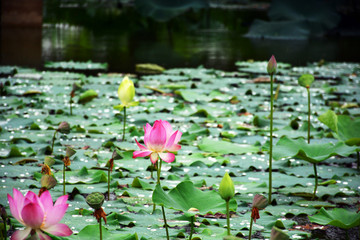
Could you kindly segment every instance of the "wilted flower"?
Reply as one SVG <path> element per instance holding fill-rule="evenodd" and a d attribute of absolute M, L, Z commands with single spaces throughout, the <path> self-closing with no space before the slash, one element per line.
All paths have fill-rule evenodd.
<path fill-rule="evenodd" d="M 251 218 L 253 219 L 256 224 L 256 219 L 258 219 L 260 218 L 259 211 L 260 210 L 264 209 L 268 204 L 268 200 L 263 196 L 258 194 L 256 194 L 253 199 L 252 208 Z"/>
<path fill-rule="evenodd" d="M 276 73 L 277 67 L 277 63 L 275 58 L 274 55 L 272 55 L 268 63 L 267 67 L 267 71 L 269 75 L 272 75 Z"/>
<path fill-rule="evenodd" d="M 70 126 L 68 122 L 64 121 L 60 123 L 58 128 L 57 131 L 62 132 L 60 133 L 66 134 L 70 133 Z"/>
<path fill-rule="evenodd" d="M 43 232 L 47 232 L 56 236 L 69 236 L 73 233 L 67 225 L 59 223 L 68 208 L 68 204 L 66 203 L 68 196 L 66 195 L 59 197 L 54 205 L 50 193 L 46 191 L 39 197 L 34 193 L 30 191 L 24 197 L 18 189 L 13 189 L 13 197 L 8 194 L 7 196 L 9 203 L 11 213 L 21 224 L 25 226 L 25 230 L 18 230 L 13 233 L 11 237 L 13 239 L 25 239 L 30 235 L 37 235 L 37 238 L 49 240 L 51 238 Z"/>
<path fill-rule="evenodd" d="M 47 175 L 52 175 L 52 173 L 50 167 L 45 163 L 46 164 L 42 164 L 42 166 L 41 173 Z"/>
<path fill-rule="evenodd" d="M 233 182 L 228 173 L 226 172 L 220 184 L 219 191 L 220 195 L 225 201 L 229 201 L 230 199 L 234 197 L 235 193 L 234 183 Z"/>
<path fill-rule="evenodd" d="M 174 154 L 169 152 L 175 152 L 181 149 L 181 147 L 178 143 L 183 133 L 179 131 L 173 131 L 172 127 L 168 121 L 162 120 L 155 120 L 153 127 L 148 123 L 144 127 L 145 134 L 144 135 L 144 140 L 145 146 L 141 145 L 135 138 L 138 147 L 142 150 L 133 152 L 133 158 L 149 156 L 152 163 L 155 164 L 159 157 L 163 160 L 168 163 L 173 162 L 175 158 Z"/>

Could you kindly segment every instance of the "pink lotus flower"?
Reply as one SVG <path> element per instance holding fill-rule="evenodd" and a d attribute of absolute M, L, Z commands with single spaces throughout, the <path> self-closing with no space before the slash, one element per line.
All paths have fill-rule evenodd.
<path fill-rule="evenodd" d="M 11 213 L 21 224 L 25 226 L 25 230 L 18 230 L 13 233 L 11 237 L 12 240 L 22 240 L 27 238 L 29 234 L 34 235 L 36 234 L 38 239 L 45 240 L 51 240 L 51 237 L 42 232 L 46 232 L 58 236 L 69 236 L 73 233 L 67 225 L 59 223 L 68 208 L 68 204 L 66 203 L 68 196 L 66 195 L 59 197 L 53 205 L 52 197 L 48 191 L 43 192 L 39 198 L 35 193 L 29 191 L 24 198 L 21 192 L 14 188 L 13 191 L 13 197 L 9 194 L 7 195 Z"/>
<path fill-rule="evenodd" d="M 145 132 L 144 136 L 144 140 L 145 146 L 141 145 L 135 138 L 138 147 L 142 150 L 133 152 L 133 158 L 149 156 L 152 163 L 155 164 L 159 157 L 164 161 L 169 163 L 174 161 L 175 155 L 169 152 L 175 152 L 181 149 L 181 146 L 177 144 L 181 138 L 182 132 L 178 131 L 173 131 L 172 127 L 170 123 L 164 120 L 155 120 L 153 127 L 147 123 L 144 127 Z"/>

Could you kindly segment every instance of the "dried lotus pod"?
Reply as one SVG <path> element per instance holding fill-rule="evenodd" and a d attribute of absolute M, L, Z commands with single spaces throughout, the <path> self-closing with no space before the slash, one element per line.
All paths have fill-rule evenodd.
<path fill-rule="evenodd" d="M 86 197 L 86 201 L 89 206 L 96 210 L 101 208 L 104 202 L 105 198 L 105 197 L 102 193 L 98 192 L 95 192 L 90 194 Z"/>

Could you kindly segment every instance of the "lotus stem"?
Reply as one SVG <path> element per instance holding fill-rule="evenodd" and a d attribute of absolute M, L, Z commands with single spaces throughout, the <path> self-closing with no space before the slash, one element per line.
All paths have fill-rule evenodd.
<path fill-rule="evenodd" d="M 168 227 L 166 217 L 165 210 L 164 206 L 162 206 L 162 211 L 165 227 L 167 239 L 167 240 L 171 239 L 169 238 L 169 234 Z"/>
<path fill-rule="evenodd" d="M 7 217 L 3 218 L 4 232 L 4 239 L 6 240 L 7 238 L 7 233 L 6 222 L 6 218 Z"/>
<path fill-rule="evenodd" d="M 108 202 L 110 199 L 110 166 L 108 169 Z"/>
<path fill-rule="evenodd" d="M 51 155 L 53 152 L 55 139 L 56 137 L 57 130 L 55 130 L 52 140 Z"/>
<path fill-rule="evenodd" d="M 314 167 L 315 181 L 314 193 L 313 194 L 312 200 L 314 200 L 316 196 L 317 187 L 318 185 L 318 181 L 317 170 L 316 163 L 313 164 Z"/>
<path fill-rule="evenodd" d="M 159 162 L 161 162 L 161 159 L 156 162 L 157 172 L 157 184 L 160 184 L 160 180 L 161 168 L 161 164 L 159 167 Z M 156 209 L 156 205 L 154 202 L 153 207 L 153 213 L 154 213 Z"/>
<path fill-rule="evenodd" d="M 269 204 L 271 204 L 272 192 L 272 157 L 273 139 L 273 74 L 271 74 L 270 77 L 270 96 L 271 100 L 270 109 L 270 142 L 269 161 L 269 189 L 268 198 Z"/>
<path fill-rule="evenodd" d="M 69 101 L 70 107 L 70 115 L 72 115 L 72 105 L 73 99 L 72 101 L 72 97 L 70 94 L 70 103 Z"/>
<path fill-rule="evenodd" d="M 194 226 L 195 216 L 192 216 L 191 219 L 191 228 L 189 240 L 193 239 L 192 238 L 192 237 L 194 230 Z"/>
<path fill-rule="evenodd" d="M 310 104 L 311 106 L 310 101 L 310 89 L 309 87 L 305 88 L 307 89 L 308 99 L 308 144 L 310 144 L 310 121 L 311 109 Z"/>
<path fill-rule="evenodd" d="M 359 172 L 360 168 L 360 155 L 358 150 L 357 152 L 357 169 Z"/>
<path fill-rule="evenodd" d="M 226 206 L 227 222 L 227 235 L 229 236 L 231 235 L 230 230 L 230 217 L 229 204 L 229 200 L 226 201 Z"/>
<path fill-rule="evenodd" d="M 249 231 L 249 235 L 248 239 L 251 240 L 252 230 L 253 223 L 253 219 L 251 216 L 250 227 Z"/>
<path fill-rule="evenodd" d="M 102 221 L 100 217 L 99 222 L 99 230 L 100 236 L 100 240 L 102 240 Z"/>
<path fill-rule="evenodd" d="M 126 119 L 126 107 L 124 107 L 124 113 L 123 128 L 123 134 L 122 141 L 126 140 L 125 139 L 125 133 Z"/>
<path fill-rule="evenodd" d="M 63 195 L 66 195 L 65 186 L 65 169 L 66 167 L 64 162 L 63 169 Z"/>

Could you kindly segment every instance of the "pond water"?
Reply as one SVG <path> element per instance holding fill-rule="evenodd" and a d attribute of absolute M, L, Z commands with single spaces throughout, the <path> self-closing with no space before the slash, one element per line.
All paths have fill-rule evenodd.
<path fill-rule="evenodd" d="M 110 71 L 125 72 L 134 72 L 136 63 L 156 63 L 166 68 L 181 67 L 196 67 L 202 65 L 206 67 L 227 70 L 236 70 L 235 62 L 241 60 L 267 60 L 273 53 L 279 61 L 288 62 L 294 65 L 304 65 L 308 62 L 318 61 L 322 59 L 329 61 L 337 61 L 360 62 L 359 38 L 351 37 L 316 38 L 305 40 L 276 40 L 254 39 L 244 37 L 252 20 L 256 18 L 266 19 L 266 12 L 262 9 L 235 10 L 227 9 L 212 9 L 186 13 L 167 22 L 158 22 L 141 15 L 131 8 L 111 9 L 103 9 L 81 8 L 77 6 L 64 6 L 60 8 L 47 3 L 44 12 L 44 23 L 42 29 L 1 29 L 1 42 L 0 65 L 17 65 L 42 68 L 46 61 L 79 61 L 108 62 Z"/>

